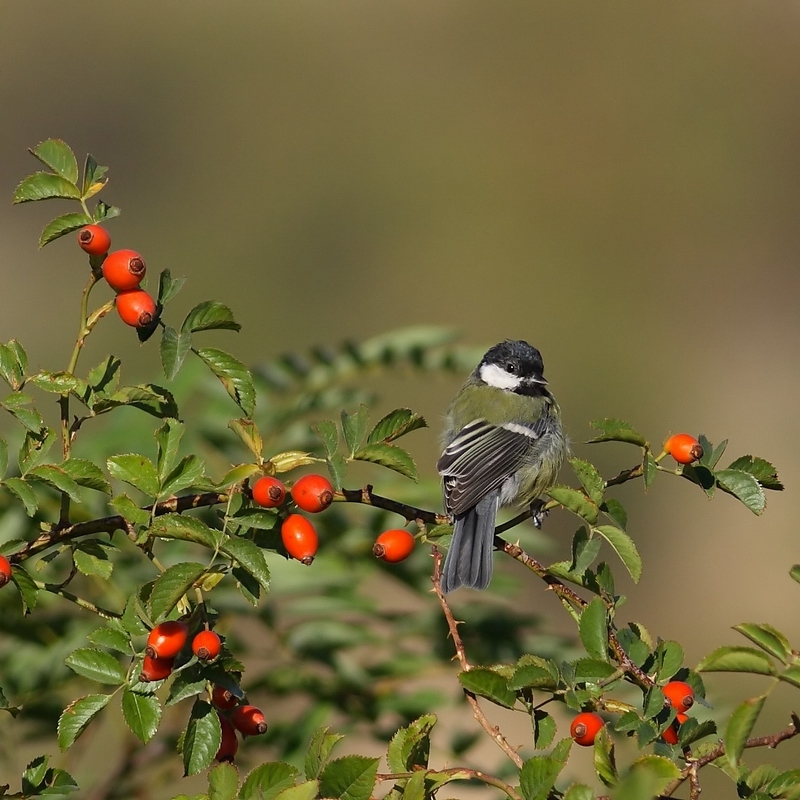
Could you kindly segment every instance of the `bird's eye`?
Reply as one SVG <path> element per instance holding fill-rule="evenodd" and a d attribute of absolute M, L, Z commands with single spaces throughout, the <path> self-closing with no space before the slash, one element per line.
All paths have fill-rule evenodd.
<path fill-rule="evenodd" d="M 506 363 L 505 368 L 506 371 L 511 374 L 516 374 L 518 370 L 517 364 L 510 361 Z"/>

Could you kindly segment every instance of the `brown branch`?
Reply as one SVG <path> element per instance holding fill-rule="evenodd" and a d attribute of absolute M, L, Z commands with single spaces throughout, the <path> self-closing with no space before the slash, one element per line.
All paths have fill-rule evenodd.
<path fill-rule="evenodd" d="M 642 477 L 643 473 L 643 466 L 640 464 L 632 468 L 622 471 L 617 475 L 605 481 L 605 488 L 622 484 L 630 480 Z"/>
<path fill-rule="evenodd" d="M 85 536 L 104 532 L 112 533 L 116 530 L 129 531 L 129 524 L 122 515 L 114 515 L 71 525 L 64 527 L 55 527 L 30 542 L 8 558 L 13 563 L 19 563 L 54 546 Z M 155 505 L 147 506 L 143 510 L 158 516 L 169 513 L 179 513 L 194 508 L 206 507 L 226 502 L 228 498 L 228 494 L 211 492 L 170 498 Z"/>
<path fill-rule="evenodd" d="M 446 524 L 451 521 L 448 516 L 442 515 L 384 497 L 374 493 L 372 485 L 368 484 L 361 489 L 344 489 L 334 494 L 334 501 L 363 504 L 368 505 L 395 513 L 405 518 L 407 522 L 418 521 L 433 525 Z"/>
<path fill-rule="evenodd" d="M 440 770 L 424 769 L 425 773 L 435 776 L 445 775 L 457 780 L 476 779 L 501 790 L 512 800 L 522 800 L 521 796 L 512 786 L 498 778 L 478 770 L 462 767 L 458 767 Z M 376 780 L 380 782 L 401 780 L 411 778 L 416 772 L 408 772 L 404 773 L 380 773 L 376 774 Z"/>
<path fill-rule="evenodd" d="M 433 589 L 441 605 L 462 671 L 466 671 L 470 669 L 463 642 L 458 631 L 458 624 L 441 589 L 441 570 L 442 556 L 438 549 L 433 548 L 434 569 L 432 577 Z M 518 753 L 509 743 L 497 727 L 491 725 L 481 708 L 475 694 L 464 687 L 464 694 L 472 708 L 474 717 L 495 742 L 512 761 L 518 769 L 522 767 L 523 760 Z"/>

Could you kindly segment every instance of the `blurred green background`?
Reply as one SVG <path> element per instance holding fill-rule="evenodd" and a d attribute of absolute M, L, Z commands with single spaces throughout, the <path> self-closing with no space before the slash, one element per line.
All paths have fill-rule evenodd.
<path fill-rule="evenodd" d="M 154 273 L 166 267 L 191 279 L 171 310 L 174 318 L 202 299 L 216 298 L 232 306 L 244 331 L 224 344 L 252 366 L 285 351 L 362 338 L 411 323 L 447 324 L 462 331 L 465 343 L 485 346 L 507 337 L 526 338 L 540 348 L 578 456 L 598 459 L 606 474 L 631 464 L 632 451 L 621 445 L 601 453 L 583 445 L 594 417 L 626 418 L 655 442 L 678 430 L 730 439 L 730 458 L 750 452 L 773 460 L 788 488 L 759 519 L 726 496 L 711 504 L 684 482 L 662 478 L 643 503 L 640 485 L 620 489 L 646 569 L 624 610 L 656 635 L 681 640 L 692 664 L 717 644 L 745 642 L 728 627 L 740 621 L 770 621 L 800 645 L 800 589 L 787 575 L 800 556 L 792 498 L 798 484 L 798 293 L 800 172 L 800 8 L 792 3 L 396 2 L 56 3 L 5 1 L 0 10 L 0 235 L 0 339 L 20 338 L 36 367 L 59 369 L 67 362 L 86 265 L 69 238 L 36 251 L 41 226 L 64 207 L 11 207 L 12 188 L 36 166 L 25 148 L 55 136 L 112 167 L 105 199 L 124 210 L 109 226 L 116 246 L 138 248 Z M 407 379 L 388 383 L 387 403 L 410 406 L 428 416 L 433 430 L 414 439 L 422 473 L 433 475 L 439 421 L 458 382 Z M 87 366 L 110 350 L 126 360 L 127 381 L 158 379 L 157 347 L 140 345 L 111 317 L 87 349 Z M 761 686 L 714 677 L 711 699 L 717 708 Z M 536 586 L 530 592 L 554 633 L 567 631 L 556 604 Z M 762 726 L 782 727 L 797 693 L 780 689 L 776 714 Z M 573 526 L 549 520 L 554 555 L 564 551 Z"/>

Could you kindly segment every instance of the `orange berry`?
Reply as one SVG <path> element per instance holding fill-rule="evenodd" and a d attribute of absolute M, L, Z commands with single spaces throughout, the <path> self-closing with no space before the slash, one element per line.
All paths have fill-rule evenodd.
<path fill-rule="evenodd" d="M 231 721 L 235 728 L 245 735 L 249 736 L 260 735 L 266 732 L 268 726 L 264 714 L 259 708 L 249 705 L 237 707 L 231 714 Z"/>
<path fill-rule="evenodd" d="M 303 476 L 295 482 L 291 489 L 291 496 L 297 506 L 303 510 L 312 513 L 320 512 L 326 509 L 331 503 L 333 499 L 333 486 L 325 477 L 317 474 Z"/>
<path fill-rule="evenodd" d="M 211 660 L 216 658 L 221 652 L 221 642 L 220 638 L 215 632 L 208 630 L 202 630 L 194 638 L 192 642 L 192 652 L 201 660 Z"/>
<path fill-rule="evenodd" d="M 663 447 L 664 451 L 670 454 L 678 463 L 685 464 L 690 464 L 702 458 L 704 452 L 702 447 L 696 439 L 688 434 L 682 433 L 673 435 L 665 442 Z"/>
<path fill-rule="evenodd" d="M 101 256 L 106 254 L 109 250 L 111 242 L 110 236 L 106 230 L 100 226 L 95 224 L 85 226 L 78 232 L 78 241 L 81 248 L 90 255 Z"/>
<path fill-rule="evenodd" d="M 600 716 L 593 712 L 582 712 L 575 717 L 572 722 L 570 728 L 571 736 L 576 743 L 582 746 L 591 746 L 594 742 L 597 734 L 603 726 L 604 722 Z"/>
<path fill-rule="evenodd" d="M 238 749 L 238 740 L 234 729 L 229 720 L 222 715 L 218 714 L 221 727 L 221 741 L 219 749 L 214 759 L 219 762 L 227 761 L 232 763 Z"/>
<path fill-rule="evenodd" d="M 152 297 L 145 291 L 139 288 L 120 292 L 116 298 L 116 307 L 120 317 L 128 326 L 139 328 L 146 328 L 152 324 L 157 312 L 156 304 Z"/>
<path fill-rule="evenodd" d="M 212 703 L 218 708 L 224 710 L 229 710 L 235 707 L 238 703 L 238 698 L 230 690 L 218 685 L 214 685 L 212 692 Z"/>
<path fill-rule="evenodd" d="M 412 534 L 404 529 L 394 529 L 383 532 L 379 535 L 373 547 L 373 554 L 377 557 L 389 563 L 396 563 L 405 560 L 411 553 L 415 544 L 415 540 Z"/>
<path fill-rule="evenodd" d="M 179 620 L 175 621 L 165 621 L 155 626 L 149 633 L 145 653 L 152 658 L 165 659 L 174 658 L 184 646 L 188 637 L 188 626 L 185 622 Z"/>
<path fill-rule="evenodd" d="M 678 742 L 679 735 L 678 730 L 681 725 L 688 720 L 689 716 L 683 713 L 678 713 L 674 721 L 661 734 L 663 740 L 669 744 L 676 745 Z"/>
<path fill-rule="evenodd" d="M 252 495 L 254 500 L 257 504 L 267 508 L 274 508 L 280 506 L 284 501 L 286 494 L 286 490 L 284 484 L 276 478 L 271 476 L 263 476 L 256 481 L 252 487 Z"/>
<path fill-rule="evenodd" d="M 107 256 L 102 265 L 103 276 L 114 291 L 119 292 L 135 289 L 139 286 L 146 273 L 145 263 L 138 252 L 127 249 L 123 249 L 112 252 Z"/>
<path fill-rule="evenodd" d="M 676 709 L 678 713 L 687 711 L 694 704 L 694 691 L 690 685 L 681 681 L 671 681 L 663 687 L 663 692 L 669 705 Z"/>
<path fill-rule="evenodd" d="M 292 514 L 285 519 L 281 526 L 281 535 L 283 544 L 288 554 L 305 565 L 310 565 L 318 549 L 318 535 L 313 525 L 304 517 L 298 514 Z"/>
<path fill-rule="evenodd" d="M 145 654 L 143 665 L 139 678 L 140 682 L 147 682 L 163 680 L 171 674 L 174 662 L 174 658 L 155 658 Z"/>
<path fill-rule="evenodd" d="M 5 556 L 0 555 L 0 587 L 5 585 L 10 581 L 12 572 L 11 564 Z"/>

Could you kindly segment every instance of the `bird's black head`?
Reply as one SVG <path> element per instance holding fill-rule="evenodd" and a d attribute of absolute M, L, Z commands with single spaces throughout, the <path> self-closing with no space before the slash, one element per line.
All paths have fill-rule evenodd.
<path fill-rule="evenodd" d="M 538 349 L 521 340 L 507 340 L 490 348 L 484 356 L 476 370 L 477 377 L 483 382 L 491 386 L 520 394 L 539 395 L 546 393 L 542 358 Z"/>

